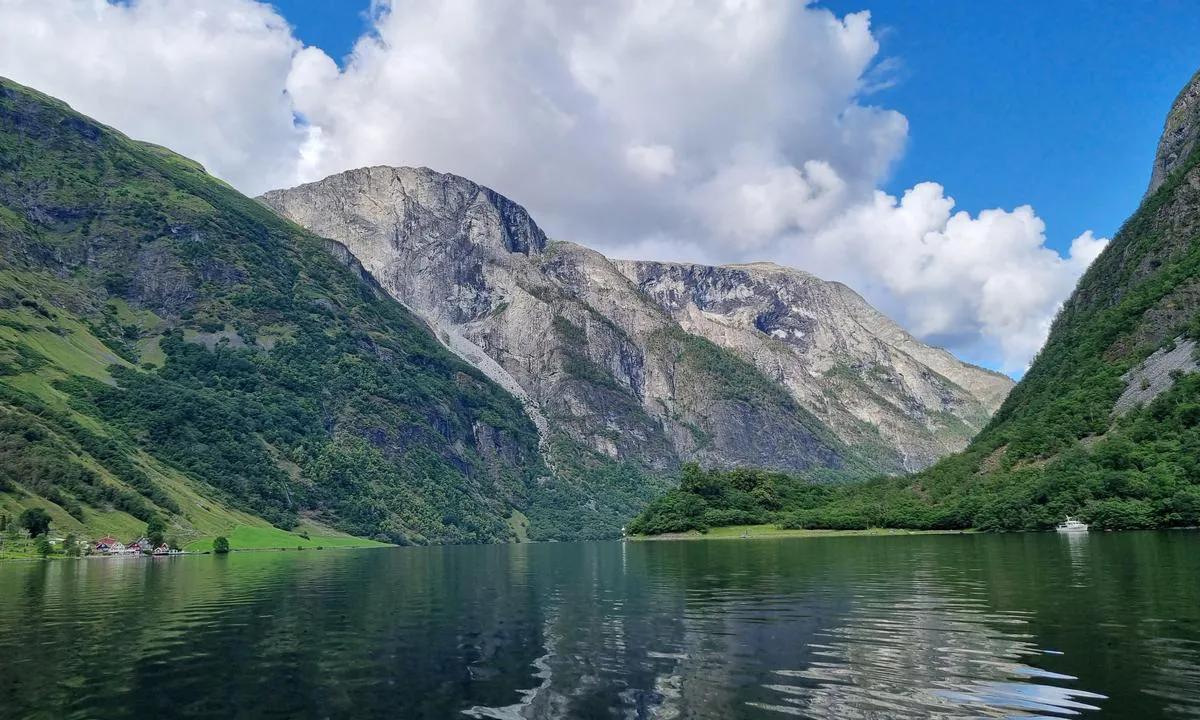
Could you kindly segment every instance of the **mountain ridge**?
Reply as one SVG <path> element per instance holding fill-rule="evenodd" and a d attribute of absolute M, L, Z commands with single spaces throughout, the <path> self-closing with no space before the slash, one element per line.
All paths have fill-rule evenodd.
<path fill-rule="evenodd" d="M 746 363 L 761 384 L 782 386 L 814 424 L 833 430 L 832 450 L 840 456 L 873 442 L 862 473 L 914 469 L 959 446 L 981 426 L 1011 384 L 1007 377 L 962 363 L 945 351 L 928 349 L 876 311 L 845 285 L 826 283 L 802 271 L 764 263 L 715 266 L 612 260 L 589 248 L 565 241 L 549 241 L 522 208 L 516 224 L 533 237 L 520 239 L 515 252 L 505 235 L 479 234 L 521 206 L 463 177 L 422 168 L 373 166 L 343 172 L 313 183 L 267 193 L 259 199 L 302 226 L 345 243 L 398 299 L 444 331 L 443 342 L 465 341 L 466 351 L 498 364 L 545 415 L 575 425 L 574 439 L 619 461 L 632 457 L 652 471 L 692 459 L 728 466 L 760 465 L 798 471 L 838 465 L 806 454 L 816 449 L 739 448 L 730 436 L 716 456 L 694 442 L 704 436 L 721 438 L 722 418 L 687 410 L 679 423 L 669 361 L 661 354 L 655 333 L 705 340 L 716 347 L 696 352 L 717 353 L 732 363 Z M 765 275 L 785 277 L 796 289 L 810 282 L 828 289 L 821 299 L 837 298 L 874 328 L 876 335 L 894 335 L 896 340 L 865 348 L 860 366 L 839 370 L 826 357 L 811 368 L 804 350 L 787 349 L 777 336 L 773 347 L 766 347 L 764 333 L 727 314 L 752 312 L 729 296 L 706 310 L 709 334 L 689 332 L 666 297 L 651 298 L 637 275 L 651 267 L 678 273 L 685 266 L 694 275 L 718 273 L 726 285 L 742 284 L 736 291 L 745 295 L 751 283 L 767 284 Z M 558 390 L 549 379 L 564 373 L 569 364 L 579 371 L 586 366 L 626 396 L 627 417 L 639 416 L 643 442 L 653 434 L 655 451 L 633 456 L 617 441 L 587 434 L 581 414 L 593 425 L 614 425 L 580 409 L 587 401 L 575 397 L 578 413 L 547 410 Z M 576 347 L 589 357 L 568 358 L 563 343 L 550 342 L 557 317 L 602 337 L 596 344 Z M 863 369 L 871 352 L 885 362 L 902 355 L 910 376 L 876 379 Z M 788 328 L 794 340 L 807 322 L 822 330 L 831 323 L 809 318 L 774 295 L 775 312 L 797 327 Z M 859 404 L 875 403 L 870 409 L 845 409 L 827 391 L 855 396 Z M 804 381 L 801 377 L 809 373 L 845 375 L 844 379 Z M 968 379 L 982 399 L 948 378 Z M 935 373 L 911 355 L 923 355 L 941 370 Z M 560 361 L 531 362 L 558 353 Z M 485 208 L 499 197 L 504 202 L 493 211 Z M 699 315 L 686 320 L 693 325 L 705 324 Z M 684 398 L 707 405 L 712 398 Z M 787 373 L 795 380 L 780 385 Z M 881 424 L 884 437 L 872 428 Z"/>
<path fill-rule="evenodd" d="M 220 534 L 236 536 L 243 525 L 285 544 L 308 545 L 293 529 L 325 536 L 337 530 L 397 543 L 501 541 L 521 536 L 521 510 L 531 509 L 530 489 L 545 473 L 532 426 L 514 398 L 444 350 L 427 326 L 395 303 L 341 245 L 302 230 L 206 174 L 198 164 L 155 145 L 139 143 L 38 92 L 0 78 L 0 425 L 0 510 L 14 517 L 22 507 L 48 507 L 58 528 L 79 532 L 135 534 L 156 518 L 184 544 Z"/>

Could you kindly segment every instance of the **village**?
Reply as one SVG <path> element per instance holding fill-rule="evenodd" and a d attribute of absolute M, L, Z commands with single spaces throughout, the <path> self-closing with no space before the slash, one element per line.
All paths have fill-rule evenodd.
<path fill-rule="evenodd" d="M 165 542 L 155 546 L 148 538 L 143 537 L 126 544 L 111 536 L 105 536 L 91 545 L 85 542 L 84 546 L 90 546 L 93 553 L 101 555 L 130 556 L 142 556 L 149 555 L 153 556 L 176 555 L 184 554 L 183 550 L 176 548 L 172 548 Z"/>
<path fill-rule="evenodd" d="M 0 559 L 7 558 L 50 557 L 152 557 L 175 556 L 187 554 L 184 550 L 166 541 L 156 543 L 144 536 L 124 543 L 111 535 L 95 541 L 80 539 L 70 534 L 64 537 L 55 536 L 47 533 L 32 537 L 10 531 L 0 536 Z"/>
<path fill-rule="evenodd" d="M 165 537 L 163 522 L 153 517 L 140 536 L 125 543 L 110 534 L 94 541 L 69 533 L 61 536 L 51 531 L 51 515 L 42 508 L 28 508 L 14 519 L 4 512 L 0 512 L 0 557 L 60 556 L 71 557 L 89 556 L 108 557 L 172 556 L 186 554 L 177 539 Z"/>

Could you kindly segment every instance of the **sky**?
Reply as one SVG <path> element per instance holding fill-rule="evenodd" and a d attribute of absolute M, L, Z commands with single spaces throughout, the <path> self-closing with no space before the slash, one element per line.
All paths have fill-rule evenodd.
<path fill-rule="evenodd" d="M 1192 0 L 956 2 L 936 0 L 832 0 L 822 3 L 751 0 L 400 0 L 365 2 L 218 0 L 0 0 L 0 74 L 42 90 L 135 137 L 171 146 L 250 195 L 365 165 L 423 165 L 472 178 L 525 205 L 551 237 L 581 242 L 617 257 L 720 263 L 769 260 L 847 283 L 916 336 L 978 363 L 1019 376 L 1041 345 L 1058 306 L 1143 195 L 1163 118 L 1177 92 L 1199 67 L 1200 9 Z"/>

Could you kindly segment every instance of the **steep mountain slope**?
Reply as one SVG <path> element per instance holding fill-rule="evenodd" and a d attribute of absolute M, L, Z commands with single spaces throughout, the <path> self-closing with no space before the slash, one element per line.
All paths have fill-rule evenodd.
<path fill-rule="evenodd" d="M 61 528 L 131 533 L 157 516 L 183 541 L 242 524 L 290 528 L 315 521 L 393 542 L 500 541 L 525 530 L 516 527 L 544 470 L 536 431 L 516 399 L 443 348 L 425 326 L 382 291 L 341 245 L 313 236 L 205 174 L 201 166 L 158 147 L 135 142 L 30 89 L 0 79 L 0 508 L 9 513 L 31 505 L 50 506 Z"/>
<path fill-rule="evenodd" d="M 921 344 L 843 284 L 825 282 L 807 273 L 767 263 L 718 267 L 668 263 L 616 261 L 618 268 L 687 331 L 737 353 L 779 384 L 849 444 L 881 444 L 897 454 L 902 470 L 920 469 L 935 459 L 960 448 L 982 427 L 1012 387 L 1009 378 L 962 363 L 946 351 Z"/>
<path fill-rule="evenodd" d="M 849 289 L 794 270 L 768 265 L 715 267 L 611 260 L 573 243 L 550 242 L 521 206 L 463 178 L 425 169 L 374 167 L 346 172 L 312 184 L 265 194 L 263 202 L 315 233 L 344 243 L 386 290 L 437 328 L 444 343 L 523 399 L 541 429 L 557 472 L 586 454 L 590 470 L 615 461 L 653 475 L 693 460 L 715 467 L 768 467 L 820 477 L 853 476 L 917 469 L 966 444 L 1012 387 L 1006 377 L 961 363 L 947 353 L 920 344 Z"/>
<path fill-rule="evenodd" d="M 886 525 L 925 527 L 977 527 L 1000 530 L 1046 528 L 1071 513 L 1106 528 L 1200 525 L 1200 374 L 1195 342 L 1200 336 L 1200 72 L 1180 94 L 1170 112 L 1154 163 L 1150 190 L 1138 209 L 1088 270 L 1055 321 L 1045 347 L 991 421 L 967 449 L 910 478 L 881 480 L 851 488 L 804 492 L 780 491 L 795 500 L 782 513 L 783 522 L 804 526 L 847 527 Z M 687 492 L 676 492 L 657 501 L 633 526 L 657 530 L 705 524 L 706 513 L 744 504 L 746 511 L 761 514 L 769 509 L 738 494 L 758 485 L 791 482 L 781 478 L 708 476 L 694 469 Z"/>

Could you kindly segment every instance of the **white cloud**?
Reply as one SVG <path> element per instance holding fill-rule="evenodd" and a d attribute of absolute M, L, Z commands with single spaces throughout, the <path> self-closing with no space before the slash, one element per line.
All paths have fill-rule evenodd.
<path fill-rule="evenodd" d="M 197 160 L 238 187 L 252 189 L 295 179 L 295 157 L 304 134 L 293 125 L 292 106 L 282 90 L 299 45 L 286 22 L 268 6 L 246 0 L 150 0 L 120 6 L 97 0 L 0 0 L 0 74 L 66 100 L 75 108 L 140 139 L 160 143 Z"/>
<path fill-rule="evenodd" d="M 674 149 L 665 145 L 657 144 L 655 145 L 634 145 L 626 148 L 626 162 L 634 172 L 648 179 L 656 179 L 675 174 Z"/>
<path fill-rule="evenodd" d="M 1020 369 L 1040 344 L 1051 316 L 1102 243 L 1084 234 L 1066 259 L 1045 247 L 1044 226 L 1029 207 L 952 215 L 953 202 L 933 183 L 919 185 L 897 200 L 874 190 L 904 150 L 908 123 L 901 113 L 865 104 L 865 92 L 888 83 L 866 12 L 841 17 L 804 3 L 767 0 L 582 0 L 568 3 L 512 0 L 501 13 L 487 0 L 375 0 L 371 32 L 360 37 L 342 69 L 319 48 L 303 48 L 273 8 L 251 0 L 142 0 L 120 5 L 96 0 L 0 0 L 0 73 L 59 97 L 136 137 L 170 145 L 251 194 L 358 166 L 378 164 L 426 165 L 473 178 L 527 205 L 551 235 L 581 241 L 618 255 L 717 261 L 773 259 L 846 281 L 919 334 L 963 350 L 989 349 L 1009 369 Z"/>
<path fill-rule="evenodd" d="M 954 203 L 937 183 L 922 183 L 907 191 L 900 200 L 877 190 L 871 202 L 852 205 L 821 229 L 800 240 L 791 252 L 807 259 L 816 272 L 854 284 L 868 297 L 883 298 L 886 305 L 898 309 L 899 320 L 918 336 L 946 341 L 952 347 L 995 353 L 1006 371 L 1020 371 L 1041 346 L 1060 302 L 1071 292 L 1077 279 L 1107 243 L 1087 232 L 1073 241 L 1066 259 L 1045 246 L 1045 226 L 1028 205 L 1011 211 L 986 210 L 973 217 L 964 212 L 952 212 Z"/>

